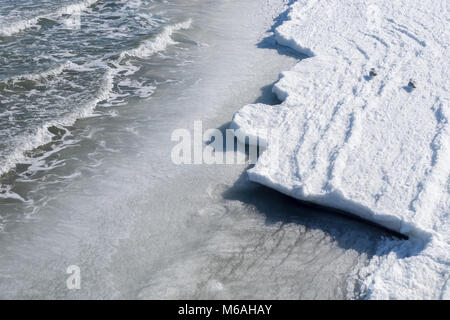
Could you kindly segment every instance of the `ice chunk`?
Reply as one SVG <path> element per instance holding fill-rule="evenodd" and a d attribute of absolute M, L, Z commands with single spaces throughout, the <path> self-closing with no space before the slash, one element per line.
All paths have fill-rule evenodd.
<path fill-rule="evenodd" d="M 276 29 L 276 41 L 312 57 L 301 61 L 291 70 L 284 73 L 272 90 L 283 102 L 280 106 L 250 105 L 244 107 L 234 115 L 232 126 L 240 128 L 250 135 L 268 130 L 268 147 L 254 168 L 248 171 L 250 179 L 276 189 L 293 197 L 341 209 L 409 236 L 410 240 L 397 243 L 388 240 L 379 250 L 390 250 L 390 255 L 373 261 L 367 271 L 367 296 L 374 298 L 442 298 L 449 295 L 446 283 L 450 272 L 449 241 L 450 155 L 448 75 L 448 46 L 450 34 L 446 25 L 446 1 L 409 1 L 405 3 L 354 1 L 332 1 L 298 1 L 292 4 L 289 19 Z M 419 79 L 420 87 L 413 91 L 404 87 L 410 78 Z M 369 78 L 365 76 L 372 67 L 379 71 L 377 77 Z"/>

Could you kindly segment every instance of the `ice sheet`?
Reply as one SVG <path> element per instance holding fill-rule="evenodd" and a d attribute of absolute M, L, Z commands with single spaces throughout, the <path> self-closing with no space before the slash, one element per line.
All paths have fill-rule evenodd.
<path fill-rule="evenodd" d="M 330 1 L 298 1 L 292 4 L 288 19 L 276 29 L 276 40 L 310 57 L 299 62 L 292 70 L 284 72 L 272 90 L 283 103 L 278 106 L 255 104 L 245 106 L 233 116 L 232 126 L 254 136 L 263 131 L 268 147 L 254 168 L 248 171 L 250 179 L 276 189 L 293 197 L 341 209 L 409 236 L 409 241 L 387 241 L 379 248 L 380 256 L 373 259 L 364 273 L 367 298 L 448 298 L 449 258 L 448 216 L 450 212 L 450 158 L 448 74 L 448 45 L 449 41 L 447 1 Z M 409 79 L 416 79 L 416 89 L 408 86 Z M 372 77 L 368 74 L 373 67 L 378 74 Z"/>

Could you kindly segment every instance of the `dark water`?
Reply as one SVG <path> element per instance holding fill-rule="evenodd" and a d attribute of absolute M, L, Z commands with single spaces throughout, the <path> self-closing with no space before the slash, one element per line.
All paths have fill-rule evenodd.
<path fill-rule="evenodd" d="M 6 173 L 19 162 L 29 163 L 32 159 L 24 157 L 23 152 L 56 140 L 63 141 L 70 133 L 69 128 L 77 119 L 94 115 L 115 114 L 109 107 L 126 104 L 133 100 L 149 98 L 160 80 L 145 76 L 145 62 L 153 55 L 163 51 L 172 43 L 171 33 L 189 27 L 189 21 L 180 21 L 164 13 L 170 5 L 163 5 L 158 1 L 91 1 L 1 1 L 0 7 L 0 100 L 0 173 Z M 37 157 L 36 153 L 30 153 L 31 157 Z"/>

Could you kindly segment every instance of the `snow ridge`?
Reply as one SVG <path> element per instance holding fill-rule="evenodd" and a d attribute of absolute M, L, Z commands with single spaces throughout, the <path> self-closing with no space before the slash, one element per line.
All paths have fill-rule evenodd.
<path fill-rule="evenodd" d="M 309 56 L 289 71 L 283 72 L 273 91 L 283 103 L 277 106 L 246 105 L 234 115 L 232 125 L 251 135 L 266 131 L 268 147 L 254 168 L 248 171 L 250 179 L 276 189 L 293 197 L 344 210 L 408 236 L 410 240 L 401 242 L 388 240 L 379 249 L 379 253 L 361 275 L 365 298 L 449 298 L 448 283 L 450 259 L 449 219 L 450 207 L 450 150 L 448 76 L 448 46 L 450 34 L 446 27 L 448 12 L 446 1 L 347 1 L 328 0 L 324 1 L 298 1 L 292 4 L 288 19 L 274 31 L 277 42 Z M 412 77 L 419 83 L 415 90 L 407 84 Z M 374 67 L 378 76 L 371 77 L 368 71 Z"/>

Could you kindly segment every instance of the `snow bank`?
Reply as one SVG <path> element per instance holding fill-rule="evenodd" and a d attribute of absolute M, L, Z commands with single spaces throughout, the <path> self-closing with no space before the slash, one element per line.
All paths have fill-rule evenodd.
<path fill-rule="evenodd" d="M 258 131 L 268 133 L 267 139 L 268 147 L 254 168 L 248 171 L 250 179 L 278 190 L 293 197 L 345 210 L 410 237 L 408 241 L 386 241 L 363 275 L 366 294 L 370 298 L 449 298 L 450 256 L 449 222 L 450 206 L 450 175 L 449 96 L 447 89 L 450 85 L 447 73 L 449 69 L 449 38 L 447 1 L 340 1 L 335 0 L 315 1 L 296 1 L 291 7 L 287 21 L 277 28 L 275 34 L 277 41 L 311 57 L 300 62 L 291 70 L 284 72 L 273 90 L 283 103 L 279 106 L 247 105 L 234 115 L 232 126 L 243 130 L 249 135 L 257 135 Z M 416 79 L 418 88 L 412 89 L 407 86 L 410 78 Z M 374 67 L 379 75 L 370 78 L 369 70 Z"/>

